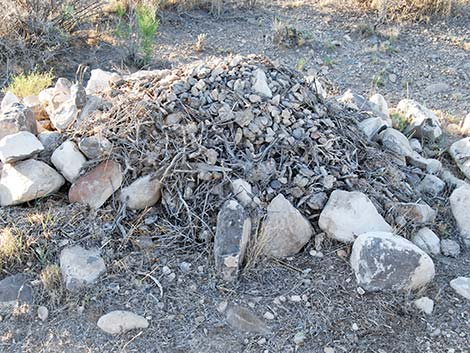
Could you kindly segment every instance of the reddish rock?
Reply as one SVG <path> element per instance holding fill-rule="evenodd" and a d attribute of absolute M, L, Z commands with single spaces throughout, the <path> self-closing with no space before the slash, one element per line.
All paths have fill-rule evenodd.
<path fill-rule="evenodd" d="M 106 161 L 101 163 L 89 172 L 78 179 L 71 187 L 69 193 L 69 201 L 86 204 L 95 209 L 101 207 L 112 194 L 121 186 L 122 180 L 122 173 L 119 163 L 112 161 Z"/>

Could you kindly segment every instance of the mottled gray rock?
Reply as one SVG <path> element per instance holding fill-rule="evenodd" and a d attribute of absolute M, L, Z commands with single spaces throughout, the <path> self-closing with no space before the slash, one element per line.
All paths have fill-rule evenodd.
<path fill-rule="evenodd" d="M 122 172 L 119 163 L 112 161 L 104 161 L 87 173 L 79 178 L 72 186 L 69 191 L 69 202 L 76 202 L 88 205 L 92 208 L 96 209 L 102 206 L 113 193 L 119 189 L 122 183 Z"/>
<path fill-rule="evenodd" d="M 50 114 L 50 120 L 53 126 L 59 131 L 63 131 L 70 127 L 73 122 L 74 122 L 78 115 L 78 110 L 74 103 L 70 101 L 64 101 L 58 108 L 54 110 L 52 114 Z"/>
<path fill-rule="evenodd" d="M 144 329 L 148 328 L 149 324 L 146 318 L 129 311 L 116 310 L 101 316 L 96 325 L 102 330 L 110 334 L 120 334 L 136 329 Z"/>
<path fill-rule="evenodd" d="M 407 220 L 413 223 L 420 224 L 433 222 L 437 214 L 437 212 L 428 205 L 424 203 L 397 203 L 394 207 L 397 212 Z"/>
<path fill-rule="evenodd" d="M 454 190 L 449 199 L 451 207 L 452 213 L 455 219 L 462 239 L 466 246 L 470 247 L 470 185 L 463 185 Z"/>
<path fill-rule="evenodd" d="M 129 185 L 121 190 L 121 201 L 126 204 L 127 208 L 138 210 L 153 206 L 160 200 L 161 194 L 161 185 L 160 181 L 156 178 L 150 175 L 146 175 L 141 177 L 137 179 Z"/>
<path fill-rule="evenodd" d="M 44 153 L 52 153 L 60 144 L 60 143 L 62 136 L 63 135 L 58 132 L 48 131 L 40 133 L 39 133 L 37 137 L 42 144 L 44 148 L 43 154 Z"/>
<path fill-rule="evenodd" d="M 112 144 L 109 140 L 101 136 L 96 135 L 84 138 L 80 140 L 79 144 L 79 148 L 87 158 L 91 159 L 96 159 L 101 158 L 111 153 L 112 148 Z"/>
<path fill-rule="evenodd" d="M 22 104 L 18 103 L 14 103 L 14 104 L 10 106 L 4 111 L 0 115 L 0 139 L 6 136 L 17 133 L 21 131 L 27 131 L 35 135 L 37 134 L 37 127 L 36 122 L 33 111 L 29 108 Z"/>
<path fill-rule="evenodd" d="M 445 256 L 457 258 L 460 254 L 460 247 L 459 243 L 454 240 L 450 239 L 442 239 L 440 245 L 441 249 L 441 253 Z"/>
<path fill-rule="evenodd" d="M 0 185 L 0 205 L 3 206 L 15 205 L 50 195 L 58 190 L 65 182 L 62 176 L 53 169 L 43 162 L 31 159 L 29 160 L 18 162 L 13 165 L 9 164 L 5 164 L 1 172 Z"/>
<path fill-rule="evenodd" d="M 457 141 L 450 146 L 449 151 L 450 154 L 456 163 L 459 168 L 466 177 L 466 178 L 470 179 L 470 137 L 466 137 Z"/>
<path fill-rule="evenodd" d="M 421 143 L 418 139 L 414 138 L 411 138 L 409 141 L 410 144 L 412 148 L 415 152 L 420 153 L 422 152 L 422 147 Z"/>
<path fill-rule="evenodd" d="M 406 159 L 410 165 L 417 167 L 430 174 L 436 175 L 440 173 L 442 170 L 442 164 L 439 160 L 430 158 L 425 158 L 413 151 L 413 154 L 409 155 Z"/>
<path fill-rule="evenodd" d="M 363 233 L 375 231 L 392 232 L 391 228 L 377 211 L 373 204 L 366 195 L 360 192 L 351 192 L 339 190 L 335 190 L 331 195 L 319 218 L 319 226 L 330 237 L 337 240 L 348 243 L 353 242 L 356 237 Z"/>
<path fill-rule="evenodd" d="M 386 149 L 401 156 L 405 156 L 406 157 L 414 154 L 415 153 L 412 149 L 407 137 L 397 130 L 392 128 L 388 128 L 379 134 L 379 139 L 385 149 Z"/>
<path fill-rule="evenodd" d="M 470 135 L 470 113 L 468 113 L 462 122 L 461 127 L 461 129 L 462 133 L 466 135 L 466 136 Z"/>
<path fill-rule="evenodd" d="M 260 238 L 261 245 L 263 249 L 264 254 L 272 257 L 281 258 L 294 255 L 300 251 L 307 243 L 313 234 L 313 228 L 306 218 L 281 194 L 278 194 L 270 203 L 267 208 L 267 215 L 263 223 Z"/>
<path fill-rule="evenodd" d="M 21 305 L 25 304 L 29 305 L 33 303 L 33 290 L 27 276 L 23 274 L 15 274 L 17 275 L 10 276 L 3 278 L 0 282 L 0 313 L 9 313 L 15 308 Z"/>
<path fill-rule="evenodd" d="M 49 315 L 49 310 L 44 306 L 39 306 L 37 310 L 38 318 L 42 321 L 44 322 L 48 319 Z"/>
<path fill-rule="evenodd" d="M 54 166 L 58 169 L 65 178 L 67 180 L 72 183 L 80 176 L 80 173 L 86 163 L 86 159 L 83 155 L 78 149 L 74 142 L 68 140 L 61 144 L 53 153 L 51 157 L 51 161 Z"/>
<path fill-rule="evenodd" d="M 389 110 L 388 105 L 384 97 L 380 94 L 376 93 L 369 98 L 369 103 L 372 104 L 375 109 L 376 110 L 380 111 L 383 115 L 388 117 L 389 115 Z"/>
<path fill-rule="evenodd" d="M 85 89 L 81 83 L 76 83 L 71 86 L 70 91 L 71 101 L 77 108 L 78 109 L 82 109 L 85 105 L 87 101 L 87 97 Z"/>
<path fill-rule="evenodd" d="M 388 115 L 389 114 L 385 114 L 383 102 L 378 102 L 380 94 L 370 100 L 368 100 L 362 96 L 355 93 L 348 89 L 343 95 L 338 98 L 338 101 L 344 103 L 349 107 L 356 110 L 366 112 L 375 117 L 380 117 L 386 123 L 388 127 L 392 127 L 392 122 Z"/>
<path fill-rule="evenodd" d="M 99 69 L 91 70 L 91 75 L 86 87 L 86 93 L 90 95 L 90 94 L 94 94 L 99 93 L 106 90 L 110 87 L 110 82 L 115 82 L 121 79 L 121 76 L 116 73 L 109 72 Z"/>
<path fill-rule="evenodd" d="M 373 117 L 361 121 L 358 125 L 359 129 L 366 135 L 368 141 L 375 141 L 378 137 L 378 136 L 383 130 L 387 129 L 387 125 L 385 121 L 382 119 L 378 117 Z"/>
<path fill-rule="evenodd" d="M 60 256 L 60 269 L 67 289 L 73 291 L 90 284 L 94 283 L 102 274 L 106 272 L 106 266 L 104 260 L 100 257 L 100 253 L 99 249 L 85 249 L 79 246 L 73 246 L 62 250 Z"/>
<path fill-rule="evenodd" d="M 416 234 L 412 236 L 412 242 L 424 251 L 429 254 L 437 255 L 440 254 L 440 240 L 438 236 L 429 228 L 425 227 L 420 229 Z"/>
<path fill-rule="evenodd" d="M 230 200 L 225 202 L 218 214 L 217 221 L 216 233 L 214 241 L 214 253 L 216 269 L 225 280 L 234 280 L 238 275 L 239 270 L 242 264 L 251 232 L 251 220 L 246 213 L 243 207 L 236 200 Z"/>
<path fill-rule="evenodd" d="M 371 232 L 362 234 L 354 241 L 350 261 L 355 274 L 358 285 L 368 291 L 386 291 L 411 290 L 421 288 L 427 284 L 433 279 L 435 272 L 433 261 L 426 253 L 409 241 L 401 237 L 391 233 L 379 232 Z"/>
<path fill-rule="evenodd" d="M 408 99 L 402 99 L 397 106 L 397 111 L 404 116 L 409 123 L 406 133 L 413 133 L 417 137 L 422 137 L 434 140 L 442 135 L 441 123 L 436 115 L 431 111 L 415 101 Z"/>
<path fill-rule="evenodd" d="M 27 159 L 41 152 L 44 148 L 40 141 L 31 133 L 27 131 L 20 131 L 20 132 L 10 135 L 3 137 L 0 141 L 0 159 L 3 163 L 7 163 L 14 162 L 22 160 Z"/>
<path fill-rule="evenodd" d="M 265 73 L 262 69 L 258 69 L 254 72 L 254 76 L 253 91 L 254 91 L 260 95 L 265 97 L 272 98 L 272 94 L 271 90 L 268 85 L 267 80 L 267 78 Z"/>
<path fill-rule="evenodd" d="M 423 179 L 419 185 L 418 188 L 421 192 L 431 196 L 436 196 L 438 195 L 444 190 L 445 186 L 445 182 L 441 180 L 441 179 L 434 175 L 428 174 Z"/>
<path fill-rule="evenodd" d="M 431 299 L 427 297 L 423 297 L 414 301 L 413 303 L 419 310 L 424 312 L 425 314 L 430 315 L 432 314 L 434 307 L 434 301 Z"/>
<path fill-rule="evenodd" d="M 228 308 L 226 314 L 226 319 L 228 324 L 234 328 L 241 331 L 246 332 L 255 333 L 259 334 L 264 335 L 270 334 L 270 330 L 264 321 L 257 316 L 248 309 L 242 307 L 237 305 L 233 305 Z"/>
<path fill-rule="evenodd" d="M 245 207 L 249 206 L 253 201 L 252 196 L 252 188 L 250 184 L 246 181 L 242 179 L 235 179 L 237 180 L 233 180 L 231 184 L 234 195 L 239 202 Z"/>
<path fill-rule="evenodd" d="M 470 300 L 470 278 L 466 277 L 460 277 L 453 279 L 450 283 L 451 287 L 460 295 L 469 300 Z"/>
<path fill-rule="evenodd" d="M 328 195 L 324 192 L 319 192 L 311 195 L 307 201 L 307 204 L 310 209 L 315 210 L 322 210 L 326 204 L 328 200 Z"/>

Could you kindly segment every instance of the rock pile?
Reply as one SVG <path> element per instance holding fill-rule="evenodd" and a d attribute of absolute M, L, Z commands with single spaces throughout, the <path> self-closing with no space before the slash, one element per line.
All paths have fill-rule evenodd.
<path fill-rule="evenodd" d="M 86 87 L 59 78 L 55 86 L 21 102 L 10 94 L 4 97 L 0 119 L 0 157 L 3 164 L 0 182 L 0 204 L 9 206 L 54 194 L 67 182 L 69 202 L 77 202 L 94 209 L 127 207 L 131 216 L 138 210 L 157 205 L 161 216 L 153 224 L 156 232 L 166 232 L 195 241 L 214 240 L 215 266 L 225 280 L 234 280 L 242 266 L 251 241 L 265 255 L 280 258 L 295 255 L 316 235 L 324 233 L 333 240 L 353 244 L 350 261 L 359 285 L 366 290 L 407 290 L 422 287 L 432 280 L 435 270 L 431 257 L 441 254 L 439 235 L 432 231 L 439 210 L 435 209 L 436 196 L 459 185 L 449 200 L 463 243 L 468 244 L 470 229 L 468 215 L 470 186 L 443 168 L 441 161 L 423 155 L 423 144 L 434 140 L 443 134 L 438 118 L 423 106 L 411 100 L 401 101 L 397 109 L 409 123 L 405 133 L 393 128 L 387 104 L 382 96 L 376 95 L 369 100 L 350 92 L 337 99 L 327 99 L 319 81 L 259 58 L 237 56 L 192 64 L 174 70 L 142 71 L 125 77 L 95 69 Z M 92 282 L 107 269 L 99 256 L 84 249 L 70 248 L 63 251 L 60 261 L 64 277 L 70 289 Z M 452 145 L 450 152 L 462 173 L 468 176 L 468 138 Z M 75 269 L 70 260 L 83 264 L 81 271 Z M 104 330 L 108 332 L 122 332 L 119 327 Z M 138 319 L 137 327 L 145 327 L 145 321 Z M 421 138 L 409 140 L 408 134 Z"/>

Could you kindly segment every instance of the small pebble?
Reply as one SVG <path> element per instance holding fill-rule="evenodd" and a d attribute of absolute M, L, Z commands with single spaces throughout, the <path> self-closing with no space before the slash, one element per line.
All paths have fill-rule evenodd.
<path fill-rule="evenodd" d="M 263 316 L 265 319 L 269 320 L 273 320 L 275 318 L 274 314 L 270 312 L 266 312 Z"/>
<path fill-rule="evenodd" d="M 44 306 L 39 306 L 37 311 L 39 319 L 43 321 L 43 322 L 47 320 L 49 313 L 48 309 Z"/>

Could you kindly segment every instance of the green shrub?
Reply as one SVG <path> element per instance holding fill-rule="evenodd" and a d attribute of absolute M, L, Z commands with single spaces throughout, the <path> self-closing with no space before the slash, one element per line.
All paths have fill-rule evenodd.
<path fill-rule="evenodd" d="M 35 70 L 28 74 L 22 73 L 13 77 L 10 84 L 4 91 L 9 91 L 16 95 L 18 98 L 22 98 L 33 95 L 37 95 L 44 89 L 52 85 L 54 77 L 52 70 L 40 73 L 36 68 Z"/>
<path fill-rule="evenodd" d="M 153 53 L 155 36 L 159 26 L 159 22 L 156 17 L 156 13 L 155 9 L 149 6 L 143 5 L 139 5 L 136 9 L 136 14 L 137 24 L 139 31 L 141 39 L 140 48 L 142 52 L 145 62 L 148 63 L 151 58 Z"/>

